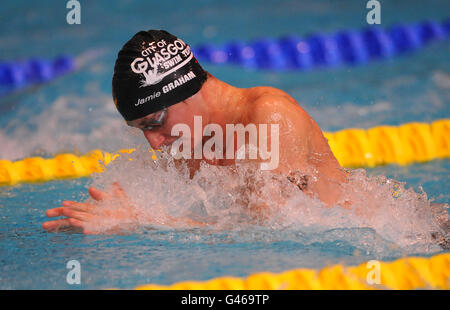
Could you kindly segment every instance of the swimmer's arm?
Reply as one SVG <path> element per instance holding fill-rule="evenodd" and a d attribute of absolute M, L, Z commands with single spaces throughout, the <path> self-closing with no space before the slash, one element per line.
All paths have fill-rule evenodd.
<path fill-rule="evenodd" d="M 298 131 L 308 132 L 309 129 L 303 120 L 299 122 L 292 118 L 293 111 L 295 106 L 289 99 L 284 96 L 278 96 L 270 95 L 257 99 L 248 110 L 252 111 L 248 118 L 248 124 L 254 124 L 260 130 L 259 124 L 267 124 L 267 142 L 268 152 L 271 153 L 272 140 L 271 135 L 272 129 L 271 125 L 277 125 L 279 134 L 278 138 L 278 160 L 275 160 L 276 166 L 269 170 L 282 175 L 288 177 L 292 169 L 299 170 L 307 166 L 306 157 L 306 151 L 308 148 L 308 139 L 298 139 Z M 252 204 L 248 206 L 249 215 L 253 222 L 256 223 L 267 220 L 274 205 L 282 205 L 283 201 L 273 201 L 273 206 L 262 202 L 256 204 Z M 246 159 L 248 162 L 261 164 L 270 162 L 270 160 L 265 160 L 259 159 Z M 246 189 L 248 196 L 253 194 L 249 192 L 256 187 L 250 187 Z M 288 109 L 285 104 L 289 102 Z M 258 130 L 258 135 L 262 134 Z M 298 111 L 293 112 L 298 114 Z"/>
<path fill-rule="evenodd" d="M 113 209 L 103 208 L 99 209 L 99 207 L 91 203 L 81 203 L 73 201 L 64 201 L 61 207 L 50 209 L 45 213 L 50 218 L 63 216 L 66 218 L 43 222 L 42 228 L 48 231 L 57 231 L 61 229 L 70 229 L 80 231 L 86 234 L 106 234 L 135 231 L 150 226 L 158 226 L 162 225 L 176 227 L 201 227 L 207 224 L 187 218 L 175 218 L 167 216 L 162 220 L 157 220 L 144 214 L 139 214 L 130 202 L 126 195 L 117 183 L 114 183 L 113 193 L 109 194 L 101 191 L 93 187 L 89 188 L 89 193 L 94 200 L 98 202 L 114 198 L 114 204 L 121 200 L 122 207 Z"/>
<path fill-rule="evenodd" d="M 291 101 L 283 96 L 268 95 L 258 99 L 253 103 L 251 116 L 249 118 L 249 123 L 253 123 L 259 128 L 259 124 L 267 124 L 267 145 L 271 158 L 268 160 L 257 159 L 261 163 L 268 163 L 272 160 L 272 164 L 268 170 L 285 175 L 289 175 L 290 171 L 300 170 L 305 171 L 308 167 L 308 154 L 311 149 L 311 135 L 312 131 L 310 117 L 305 111 L 298 106 L 292 105 Z M 278 136 L 273 136 L 278 140 L 272 141 L 271 133 L 278 127 Z M 278 146 L 278 154 L 271 149 L 271 145 Z M 278 156 L 278 160 L 273 160 L 274 156 Z M 258 132 L 259 136 L 262 133 Z"/>
<path fill-rule="evenodd" d="M 132 214 L 114 214 L 102 215 L 91 211 L 98 207 L 88 203 L 80 203 L 73 201 L 64 201 L 62 207 L 50 209 L 45 214 L 50 218 L 64 216 L 65 218 L 43 222 L 42 228 L 48 231 L 71 230 L 80 231 L 85 234 L 118 234 L 124 232 L 138 231 L 143 229 L 161 226 L 182 227 L 203 227 L 208 224 L 200 222 L 187 218 L 175 218 L 168 216 L 163 220 L 157 220 L 143 216 L 136 216 Z M 110 220 L 112 215 L 114 219 L 114 225 L 110 226 L 106 225 L 104 220 Z"/>
<path fill-rule="evenodd" d="M 278 165 L 271 171 L 288 176 L 293 172 L 300 171 L 310 175 L 314 174 L 316 181 L 308 183 L 304 192 L 311 196 L 316 196 L 325 203 L 331 206 L 339 199 L 340 193 L 338 185 L 345 181 L 345 173 L 334 156 L 320 128 L 307 112 L 297 105 L 293 105 L 292 102 L 285 97 L 279 96 L 266 96 L 257 100 L 254 104 L 252 116 L 249 123 L 260 124 L 271 124 L 278 125 L 279 129 L 279 150 Z M 269 140 L 266 145 L 271 146 L 270 134 L 268 134 Z"/>

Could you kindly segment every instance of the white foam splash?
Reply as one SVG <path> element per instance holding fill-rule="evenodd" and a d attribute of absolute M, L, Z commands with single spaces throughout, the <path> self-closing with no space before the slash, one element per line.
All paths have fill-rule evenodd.
<path fill-rule="evenodd" d="M 0 159 L 14 160 L 33 155 L 51 155 L 62 152 L 79 152 L 84 153 L 96 149 L 101 149 L 107 151 L 116 151 L 123 148 L 131 147 L 143 139 L 136 131 L 126 126 L 115 108 L 110 96 L 95 94 L 89 97 L 69 96 L 62 96 L 57 99 L 39 114 L 35 115 L 26 109 L 21 110 L 14 119 L 0 129 Z"/>
<path fill-rule="evenodd" d="M 185 225 L 175 226 L 165 224 L 168 216 L 179 218 L 186 218 L 207 223 L 205 234 L 242 231 L 245 235 L 251 232 L 258 234 L 258 229 L 264 228 L 269 231 L 264 238 L 303 238 L 303 242 L 309 243 L 339 240 L 377 252 L 400 250 L 404 253 L 435 252 L 441 250 L 432 240 L 431 233 L 440 230 L 431 214 L 431 203 L 424 192 L 417 193 L 412 189 L 405 189 L 404 184 L 382 177 L 367 177 L 363 169 L 351 171 L 348 182 L 345 186 L 346 198 L 354 201 L 351 207 L 342 207 L 338 205 L 331 208 L 325 206 L 318 200 L 307 196 L 285 178 L 267 171 L 261 171 L 248 164 L 231 167 L 211 166 L 204 163 L 193 179 L 189 179 L 187 171 L 181 172 L 175 168 L 170 158 L 164 156 L 154 162 L 147 151 L 136 151 L 131 162 L 124 156 L 108 167 L 107 171 L 96 176 L 93 185 L 102 188 L 108 188 L 113 181 L 118 181 L 131 199 L 138 218 L 151 218 L 156 221 L 158 229 L 189 228 Z M 109 200 L 108 204 L 99 204 L 98 208 L 117 208 L 119 204 Z M 97 230 L 107 229 L 110 223 L 95 223 Z M 128 209 L 129 205 L 123 205 L 119 208 Z M 266 206 L 257 212 L 260 205 Z"/>

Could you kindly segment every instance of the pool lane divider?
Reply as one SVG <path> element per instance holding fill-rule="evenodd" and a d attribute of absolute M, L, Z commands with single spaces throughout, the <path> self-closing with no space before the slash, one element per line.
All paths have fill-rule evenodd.
<path fill-rule="evenodd" d="M 405 290 L 420 289 L 450 289 L 450 253 L 436 254 L 430 258 L 420 257 L 411 257 L 403 258 L 390 262 L 384 262 L 370 261 L 354 267 L 348 267 L 341 265 L 326 267 L 320 270 L 310 269 L 298 269 L 277 273 L 264 272 L 256 273 L 244 278 L 232 277 L 228 276 L 216 278 L 206 281 L 187 281 L 168 285 L 148 284 L 134 287 L 139 290 L 352 290 L 385 289 Z"/>
<path fill-rule="evenodd" d="M 70 179 L 74 178 L 87 177 L 95 172 L 99 173 L 103 171 L 108 164 L 122 154 L 127 153 L 129 154 L 135 151 L 135 149 L 124 149 L 113 154 L 99 150 L 94 150 L 86 154 L 79 156 L 68 153 L 60 154 L 52 158 L 32 157 L 13 162 L 6 160 L 0 160 L 0 185 L 14 185 L 18 183 L 29 182 L 44 182 L 59 179 Z M 153 155 L 155 160 L 157 155 Z"/>
<path fill-rule="evenodd" d="M 450 18 L 442 21 L 424 21 L 416 23 L 407 23 L 395 24 L 388 28 L 377 26 L 371 26 L 358 30 L 351 29 L 338 31 L 333 33 L 312 33 L 305 37 L 290 35 L 278 38 L 262 38 L 247 42 L 240 40 L 235 40 L 221 44 L 201 44 L 193 47 L 193 51 L 198 60 L 220 65 L 238 65 L 249 69 L 278 70 L 295 70 L 304 71 L 326 67 L 334 67 L 346 65 L 361 65 L 378 60 L 387 59 L 420 49 L 432 42 L 444 40 L 450 37 Z"/>
<path fill-rule="evenodd" d="M 345 129 L 333 133 L 323 132 L 333 153 L 343 167 L 355 168 L 360 167 L 373 167 L 386 164 L 395 164 L 404 165 L 416 162 L 425 162 L 440 158 L 450 158 L 450 119 L 442 119 L 430 123 L 408 123 L 398 126 L 378 126 L 368 129 Z M 102 172 L 109 163 L 122 154 L 135 152 L 134 148 L 111 153 L 95 150 L 80 156 L 73 154 L 60 154 L 52 158 L 32 157 L 12 162 L 8 160 L 0 160 L 0 185 L 9 186 L 24 182 L 42 182 L 59 179 L 86 177 L 95 172 Z M 157 159 L 156 152 L 151 149 L 153 160 Z"/>
<path fill-rule="evenodd" d="M 0 61 L 0 97 L 8 94 L 14 91 L 22 89 L 34 85 L 42 84 L 75 70 L 75 60 L 70 56 L 64 54 L 53 59 L 44 59 L 36 58 L 20 61 Z"/>

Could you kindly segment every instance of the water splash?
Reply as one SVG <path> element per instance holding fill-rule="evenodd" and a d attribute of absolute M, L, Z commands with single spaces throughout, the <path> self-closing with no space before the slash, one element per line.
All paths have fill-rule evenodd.
<path fill-rule="evenodd" d="M 96 149 L 100 149 L 111 152 L 120 149 L 130 147 L 140 142 L 142 138 L 137 131 L 126 126 L 114 106 L 111 97 L 97 93 L 88 97 L 72 96 L 65 95 L 58 98 L 45 109 L 38 114 L 25 107 L 19 110 L 15 117 L 7 122 L 0 130 L 0 159 L 14 160 L 29 156 L 50 156 L 62 152 L 79 152 L 84 153 Z"/>
<path fill-rule="evenodd" d="M 363 169 L 349 171 L 348 183 L 343 185 L 346 193 L 342 201 L 353 201 L 351 206 L 345 204 L 328 207 L 317 199 L 309 197 L 284 177 L 268 171 L 262 171 L 248 163 L 225 167 L 203 164 L 191 180 L 187 168 L 176 164 L 170 157 L 162 153 L 157 161 L 151 160 L 151 154 L 145 148 L 134 153 L 132 159 L 123 156 L 108 167 L 107 171 L 94 177 L 93 186 L 109 189 L 113 181 L 118 181 L 133 203 L 121 204 L 114 200 L 98 204 L 98 209 L 122 208 L 121 212 L 134 212 L 142 222 L 134 224 L 133 229 L 140 225 L 141 231 L 178 230 L 188 231 L 183 238 L 197 242 L 228 242 L 257 241 L 272 242 L 292 240 L 304 244 L 320 244 L 360 251 L 380 256 L 421 253 L 435 253 L 442 249 L 433 241 L 432 233 L 443 232 L 432 213 L 432 204 L 425 193 L 405 188 L 405 184 L 381 176 L 368 177 Z M 204 227 L 192 229 L 189 225 L 167 224 L 169 218 L 188 218 L 193 221 L 207 223 Z M 98 230 L 109 227 L 109 223 L 97 222 L 94 227 Z M 149 226 L 144 219 L 153 219 Z M 126 231 L 130 226 L 124 225 Z"/>

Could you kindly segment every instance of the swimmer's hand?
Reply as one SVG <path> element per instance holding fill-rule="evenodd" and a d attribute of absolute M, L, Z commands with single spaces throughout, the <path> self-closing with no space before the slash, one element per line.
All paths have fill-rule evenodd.
<path fill-rule="evenodd" d="M 61 207 L 50 209 L 45 213 L 49 217 L 54 217 L 65 216 L 66 218 L 46 222 L 41 226 L 48 231 L 58 231 L 64 229 L 79 231 L 85 234 L 115 234 L 133 231 L 148 225 L 165 225 L 176 226 L 180 225 L 195 226 L 202 226 L 205 224 L 188 219 L 178 219 L 167 216 L 162 223 L 139 213 L 119 184 L 116 181 L 113 185 L 112 193 L 103 192 L 93 187 L 89 189 L 90 196 L 94 199 L 94 203 L 81 203 L 73 201 L 64 201 Z"/>
<path fill-rule="evenodd" d="M 117 233 L 120 226 L 123 230 L 125 224 L 132 224 L 138 222 L 128 198 L 126 194 L 116 181 L 113 185 L 112 193 L 103 192 L 93 187 L 89 189 L 90 196 L 97 202 L 102 204 L 111 203 L 111 208 L 91 203 L 81 203 L 73 201 L 64 201 L 61 207 L 50 209 L 45 213 L 49 217 L 54 217 L 65 216 L 66 218 L 46 222 L 41 226 L 48 231 L 56 231 L 63 229 L 71 228 L 75 230 L 80 230 L 85 234 L 113 233 Z"/>

